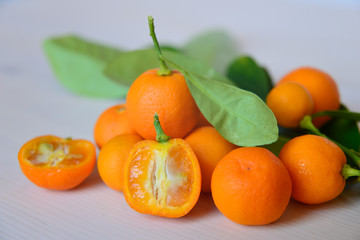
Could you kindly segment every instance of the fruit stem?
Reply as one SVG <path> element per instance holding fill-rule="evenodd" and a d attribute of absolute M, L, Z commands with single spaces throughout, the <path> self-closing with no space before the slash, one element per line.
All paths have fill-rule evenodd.
<path fill-rule="evenodd" d="M 301 128 L 308 130 L 314 134 L 322 137 L 326 138 L 331 141 L 338 145 L 344 152 L 346 154 L 352 159 L 357 166 L 360 167 L 360 157 L 357 152 L 356 152 L 352 149 L 350 149 L 335 141 L 331 139 L 324 134 L 322 133 L 313 125 L 311 116 L 307 115 L 301 120 L 300 125 Z"/>
<path fill-rule="evenodd" d="M 350 167 L 350 165 L 346 164 L 345 164 L 342 169 L 341 172 L 342 176 L 343 174 L 344 179 L 348 179 L 349 177 L 360 176 L 360 170 Z"/>
<path fill-rule="evenodd" d="M 315 118 L 325 116 L 337 117 L 354 120 L 355 121 L 360 121 L 360 113 L 356 112 L 351 112 L 347 110 L 336 110 L 334 111 L 324 111 L 318 112 L 312 115 L 312 118 Z"/>
<path fill-rule="evenodd" d="M 148 21 L 150 32 L 150 36 L 151 36 L 156 50 L 158 55 L 160 65 L 160 69 L 158 70 L 157 74 L 161 76 L 167 76 L 171 75 L 172 72 L 167 65 L 163 58 L 161 50 L 157 39 L 155 33 L 154 20 L 152 16 L 150 16 L 148 17 Z"/>
<path fill-rule="evenodd" d="M 162 142 L 166 142 L 171 138 L 165 134 L 160 124 L 159 117 L 157 113 L 155 113 L 154 118 L 154 125 L 156 132 L 156 141 L 161 143 Z"/>
<path fill-rule="evenodd" d="M 308 115 L 306 116 L 301 120 L 300 125 L 301 128 L 306 129 L 315 134 L 320 136 L 328 138 L 323 134 L 313 125 L 312 121 L 312 117 Z"/>

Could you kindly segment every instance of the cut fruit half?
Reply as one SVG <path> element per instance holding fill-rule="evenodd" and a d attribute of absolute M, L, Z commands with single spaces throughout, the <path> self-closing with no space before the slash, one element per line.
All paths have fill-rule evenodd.
<path fill-rule="evenodd" d="M 172 139 L 165 142 L 158 142 L 150 140 L 146 140 L 136 143 L 130 152 L 125 166 L 124 183 L 124 195 L 128 204 L 135 210 L 142 213 L 172 218 L 182 217 L 188 213 L 194 206 L 198 200 L 201 188 L 201 175 L 198 161 L 194 153 L 188 144 L 182 139 Z"/>
<path fill-rule="evenodd" d="M 29 141 L 22 146 L 18 154 L 19 164 L 23 173 L 28 179 L 39 187 L 57 190 L 67 190 L 75 187 L 88 177 L 94 168 L 96 160 L 96 152 L 95 147 L 90 141 L 79 139 L 78 140 L 64 139 L 56 136 L 49 135 L 45 136 L 40 136 Z"/>

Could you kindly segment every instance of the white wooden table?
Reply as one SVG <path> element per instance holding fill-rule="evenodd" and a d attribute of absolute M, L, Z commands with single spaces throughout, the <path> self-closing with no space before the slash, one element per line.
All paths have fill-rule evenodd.
<path fill-rule="evenodd" d="M 147 30 L 147 17 L 150 13 L 155 19 L 158 38 L 175 45 L 181 45 L 197 33 L 216 28 L 227 30 L 237 41 L 240 53 L 250 54 L 259 62 L 267 67 L 276 81 L 285 73 L 299 66 L 308 65 L 320 68 L 332 75 L 339 84 L 342 101 L 354 111 L 360 111 L 360 1 L 297 1 L 291 0 L 257 1 L 197 1 L 185 0 L 174 2 L 157 0 L 149 1 L 92 1 L 0 0 L 0 151 L 3 155 L 0 159 L 0 239 L 8 240 L 21 239 L 354 239 L 360 239 L 360 185 L 347 187 L 340 197 L 324 205 L 306 206 L 292 201 L 280 220 L 267 226 L 251 227 L 236 224 L 227 219 L 215 208 L 210 195 L 202 195 L 197 205 L 188 216 L 178 219 L 166 219 L 138 214 L 128 207 L 122 194 L 112 190 L 102 183 L 96 170 L 82 185 L 72 191 L 60 192 L 41 189 L 30 183 L 21 173 L 17 159 L 17 153 L 22 144 L 36 136 L 48 134 L 93 140 L 92 131 L 97 117 L 106 108 L 124 99 L 101 100 L 73 95 L 60 85 L 53 75 L 42 49 L 42 43 L 45 38 L 70 33 L 75 33 L 94 40 L 126 49 L 136 49 L 152 43 Z"/>

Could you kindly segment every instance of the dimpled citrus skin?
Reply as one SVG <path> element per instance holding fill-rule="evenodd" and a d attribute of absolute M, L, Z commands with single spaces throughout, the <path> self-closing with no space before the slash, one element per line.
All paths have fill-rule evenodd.
<path fill-rule="evenodd" d="M 289 171 L 293 185 L 292 197 L 297 201 L 308 204 L 317 204 L 329 201 L 335 198 L 343 191 L 345 184 L 345 180 L 341 173 L 342 168 L 346 161 L 346 157 L 342 150 L 337 145 L 325 138 L 313 135 L 304 135 L 295 138 L 286 143 L 280 152 L 279 157 L 283 162 Z"/>
<path fill-rule="evenodd" d="M 158 113 L 164 132 L 172 138 L 183 138 L 194 128 L 198 120 L 198 109 L 192 96 L 188 88 L 184 77 L 179 72 L 173 71 L 171 75 L 167 76 L 159 76 L 157 73 L 158 69 L 153 69 L 141 74 L 134 82 L 131 86 L 128 92 L 126 101 L 127 115 L 131 126 L 145 139 L 150 139 L 154 140 L 156 136 L 155 128 L 153 126 L 153 119 L 154 113 Z"/>
<path fill-rule="evenodd" d="M 98 118 L 94 127 L 94 138 L 97 145 L 100 149 L 104 146 L 104 144 L 115 136 L 127 133 L 136 133 L 131 127 L 126 116 L 125 104 L 119 104 L 114 106 L 110 107 L 100 114 L 99 118 Z"/>
<path fill-rule="evenodd" d="M 258 147 L 244 147 L 235 149 L 226 155 L 217 165 L 213 173 L 211 183 L 212 194 L 216 207 L 229 219 L 237 223 L 245 225 L 264 225 L 275 221 L 280 218 L 287 206 L 291 195 L 291 180 L 287 170 L 283 164 L 276 156 L 266 149 Z"/>
<path fill-rule="evenodd" d="M 311 96 L 307 90 L 301 85 L 295 82 L 285 82 L 273 88 L 268 94 L 266 99 L 266 103 L 270 109 L 271 109 L 275 116 L 279 125 L 285 127 L 291 128 L 295 128 L 299 126 L 300 121 L 307 115 L 311 115 L 313 111 L 313 102 Z"/>
<path fill-rule="evenodd" d="M 135 133 L 125 134 L 119 135 L 113 138 L 106 143 L 100 151 L 98 157 L 97 164 L 99 175 L 106 185 L 115 190 L 119 191 L 123 190 L 123 174 L 125 162 L 127 158 L 129 152 L 133 145 L 139 141 L 143 140 L 139 135 Z"/>
<path fill-rule="evenodd" d="M 314 108 L 313 113 L 328 110 L 335 110 L 339 109 L 340 105 L 340 97 L 338 89 L 336 83 L 332 77 L 326 73 L 320 70 L 314 68 L 308 67 L 302 67 L 292 71 L 286 75 L 280 80 L 278 84 L 290 81 L 296 82 L 300 84 L 306 88 L 309 92 L 312 98 L 314 104 Z M 314 124 L 319 127 L 330 119 L 327 117 L 321 117 L 314 119 Z"/>
<path fill-rule="evenodd" d="M 229 142 L 220 135 L 217 130 L 213 127 L 208 126 L 204 126 L 196 129 L 188 135 L 185 139 L 189 144 L 195 153 L 198 159 L 200 165 L 202 178 L 202 186 L 201 188 L 203 192 L 211 192 L 211 177 L 214 170 L 218 162 L 228 153 L 237 147 L 237 146 Z"/>

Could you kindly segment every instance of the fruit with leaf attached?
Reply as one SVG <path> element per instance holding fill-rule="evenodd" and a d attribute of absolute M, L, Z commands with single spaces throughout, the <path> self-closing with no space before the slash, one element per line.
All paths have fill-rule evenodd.
<path fill-rule="evenodd" d="M 190 92 L 185 79 L 183 75 L 177 71 L 173 71 L 169 69 L 165 61 L 163 60 L 161 50 L 157 41 L 154 30 L 153 18 L 149 17 L 150 34 L 152 38 L 159 57 L 160 69 L 152 69 L 145 72 L 138 77 L 129 88 L 126 100 L 127 115 L 131 125 L 139 135 L 140 134 L 143 138 L 155 140 L 156 134 L 153 124 L 153 116 L 156 111 L 161 121 L 164 130 L 171 138 L 184 138 L 195 126 L 198 119 L 198 109 L 194 100 Z"/>

